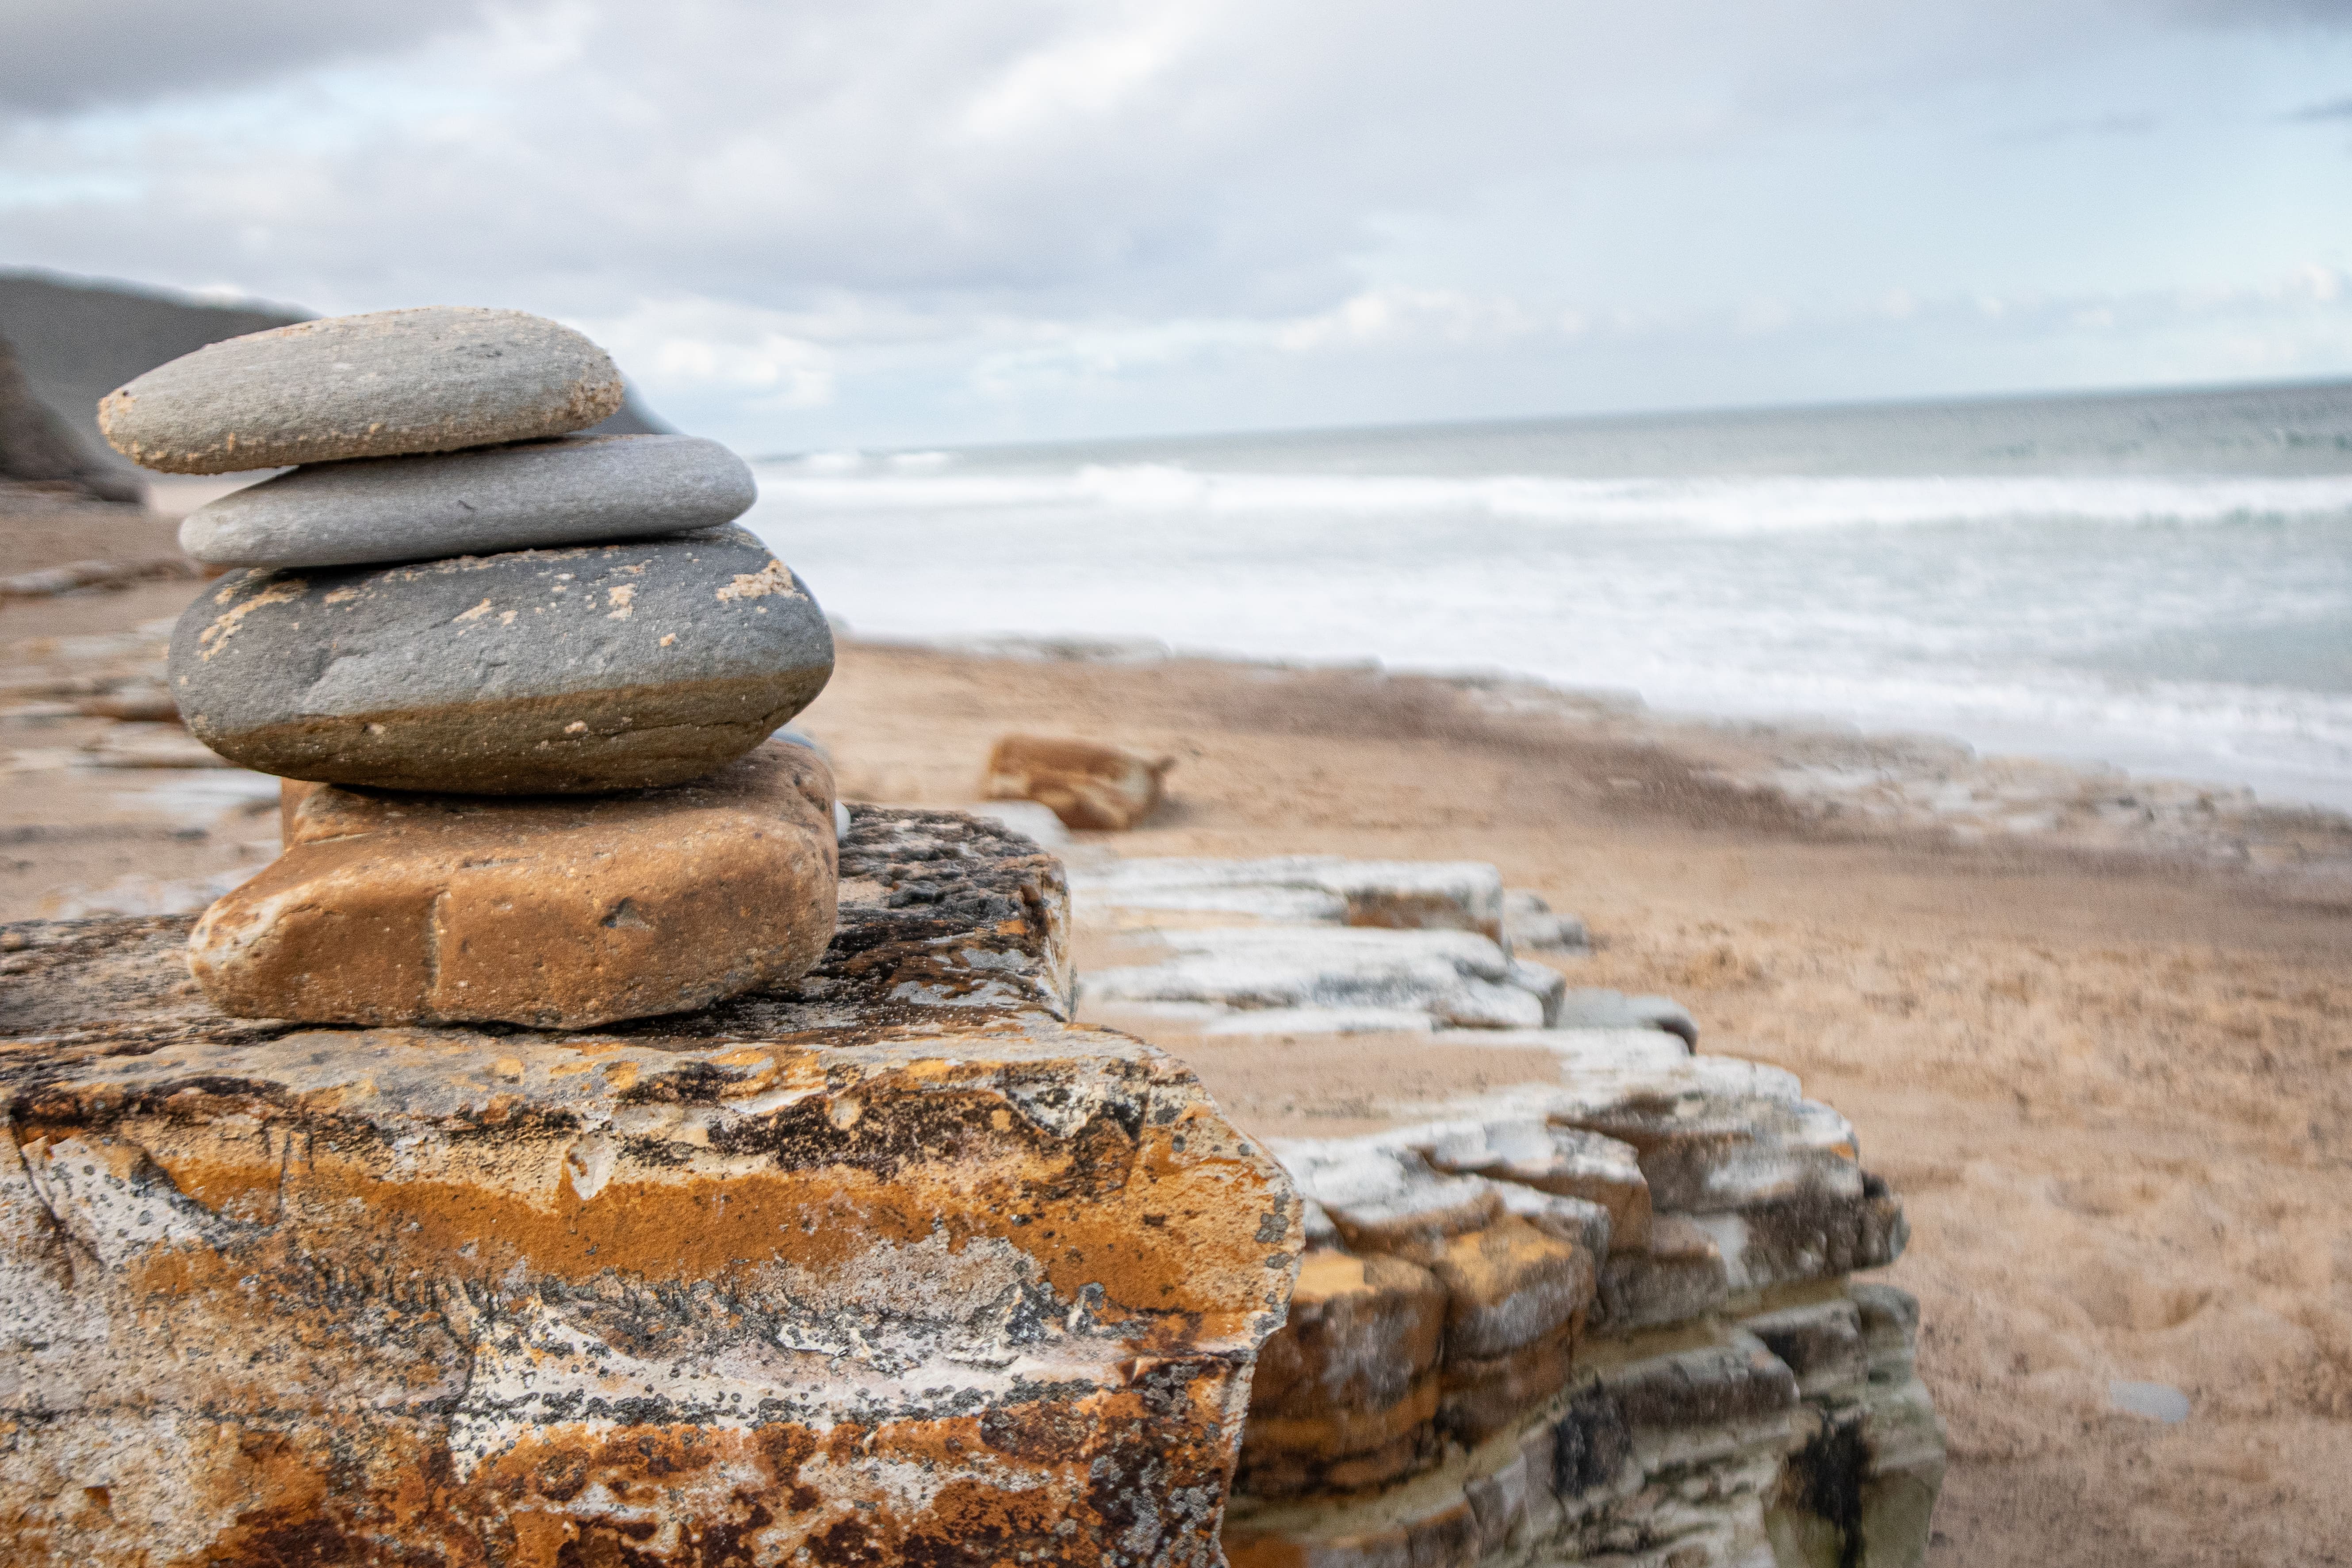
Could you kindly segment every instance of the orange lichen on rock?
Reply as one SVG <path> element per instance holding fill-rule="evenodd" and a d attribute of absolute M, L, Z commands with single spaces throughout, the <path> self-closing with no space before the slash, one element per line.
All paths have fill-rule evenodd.
<path fill-rule="evenodd" d="M 0 1043 L 0 1317 L 13 1340 L 9 1465 L 0 1468 L 0 1557 L 28 1564 L 336 1562 L 471 1564 L 843 1563 L 1213 1564 L 1256 1347 L 1281 1321 L 1300 1250 L 1301 1205 L 1273 1160 L 1223 1120 L 1183 1066 L 1118 1033 L 1066 1024 L 1058 872 L 989 826 L 945 814 L 861 812 L 842 850 L 855 886 L 835 945 L 803 980 L 705 1013 L 583 1034 L 239 1023 L 213 1012 L 173 973 L 183 921 L 152 919 L 27 929 L 26 1030 Z"/>

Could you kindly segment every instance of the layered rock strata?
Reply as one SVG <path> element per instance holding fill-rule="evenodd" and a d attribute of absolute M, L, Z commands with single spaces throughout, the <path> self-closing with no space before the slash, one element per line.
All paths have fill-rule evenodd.
<path fill-rule="evenodd" d="M 1903 1292 L 1848 1277 L 1894 1261 L 1906 1237 L 1899 1205 L 1858 1166 L 1841 1121 L 1748 1064 L 1698 1059 L 1511 1091 L 1511 1114 L 1441 1121 L 1352 1141 L 1275 1145 L 1309 1198 L 1306 1253 L 1288 1324 L 1264 1349 L 1226 1542 L 1236 1565 L 1409 1563 L 1414 1568 L 1582 1562 L 1706 1566 L 1919 1563 L 1943 1466 L 1942 1431 L 1912 1368 L 1916 1308 Z"/>
<path fill-rule="evenodd" d="M 1498 870 L 1488 863 L 1350 860 L 1330 856 L 1286 856 L 1250 859 L 1140 858 L 1076 870 L 1072 882 L 1083 921 L 1119 932 L 1127 948 L 1159 947 L 1149 961 L 1104 966 L 1087 975 L 1087 994 L 1095 1005 L 1182 1021 L 1202 1034 L 1620 1026 L 1660 1028 L 1696 1043 L 1696 1026 L 1686 1011 L 1666 998 L 1569 986 L 1558 971 L 1519 958 L 1517 949 L 1558 952 L 1585 948 L 1581 921 L 1552 914 L 1535 894 L 1505 890 Z"/>
<path fill-rule="evenodd" d="M 1431 1055 L 1517 1046 L 1549 1071 L 1467 1102 L 1372 1104 L 1404 1125 L 1368 1138 L 1276 1142 L 1309 1204 L 1306 1251 L 1289 1319 L 1261 1356 L 1225 1544 L 1238 1568 L 1502 1568 L 1576 1563 L 1661 1568 L 1885 1568 L 1921 1563 L 1943 1465 L 1942 1431 L 1911 1363 L 1916 1310 L 1901 1291 L 1853 1278 L 1895 1260 L 1908 1234 L 1895 1198 L 1861 1165 L 1853 1128 L 1782 1069 L 1695 1050 L 1696 1022 L 1670 999 L 1579 987 L 1516 957 L 1516 943 L 1574 951 L 1580 923 L 1505 891 L 1492 866 L 1296 858 L 1138 861 L 1076 873 L 1080 919 L 1134 961 L 1085 978 L 1089 1006 L 1153 1009 L 1207 1033 L 1244 1035 L 1381 1028 L 1420 1032 Z M 1545 1028 L 1524 1026 L 1533 1009 L 1475 1005 L 1522 969 L 1549 978 Z"/>
<path fill-rule="evenodd" d="M 20 1564 L 373 1563 L 416 1564 L 835 1563 L 1216 1564 L 1221 1509 L 1257 1344 L 1280 1321 L 1298 1252 L 1302 1206 L 1273 1161 L 1222 1119 L 1181 1065 L 1121 1035 L 1069 1025 L 1065 900 L 1057 864 L 971 818 L 864 809 L 843 843 L 841 931 L 807 977 L 698 1013 L 585 1033 L 308 1026 L 223 1018 L 184 979 L 184 920 L 113 920 L 5 928 L 9 1000 L 0 1025 L 0 1556 Z"/>

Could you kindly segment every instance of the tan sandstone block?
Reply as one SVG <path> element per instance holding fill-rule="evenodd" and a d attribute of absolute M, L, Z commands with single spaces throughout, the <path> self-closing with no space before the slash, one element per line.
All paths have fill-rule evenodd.
<path fill-rule="evenodd" d="M 1522 1424 L 1554 1397 L 1572 1378 L 1575 1346 L 1582 1324 L 1580 1313 L 1538 1340 L 1495 1357 L 1449 1357 L 1444 1371 L 1438 1421 L 1443 1429 L 1468 1447 Z"/>
<path fill-rule="evenodd" d="M 799 977 L 823 954 L 834 931 L 836 874 L 832 779 L 823 762 L 805 748 L 769 742 L 702 780 L 608 796 L 509 799 L 383 793 L 289 784 L 281 796 L 288 852 L 206 911 L 190 936 L 189 964 L 211 1002 L 231 1016 L 362 1024 L 497 1021 L 546 1027 L 586 1027 L 619 1019 L 677 1012 Z"/>
<path fill-rule="evenodd" d="M 1318 1249 L 1303 1260 L 1288 1321 L 1261 1349 L 1238 1484 L 1260 1496 L 1287 1496 L 1313 1490 L 1344 1490 L 1376 1485 L 1419 1468 L 1429 1458 L 1440 1392 L 1436 1373 L 1447 1306 L 1447 1292 L 1428 1271 L 1399 1259 Z"/>
<path fill-rule="evenodd" d="M 1447 1292 L 1445 1361 L 1502 1356 L 1549 1335 L 1592 1302 L 1595 1289 L 1595 1267 L 1582 1247 L 1549 1236 L 1523 1219 L 1505 1215 L 1485 1229 L 1453 1238 L 1430 1268 Z"/>
<path fill-rule="evenodd" d="M 1318 1249 L 1304 1258 L 1287 1322 L 1263 1349 L 1250 1402 L 1253 1415 L 1307 1416 L 1336 1411 L 1379 1412 L 1393 1407 L 1438 1361 L 1447 1307 L 1447 1291 L 1430 1272 L 1402 1260 Z"/>
<path fill-rule="evenodd" d="M 1013 735 L 1000 740 L 991 752 L 982 784 L 983 798 L 1032 800 L 1048 806 L 1067 826 L 1077 829 L 1124 830 L 1139 824 L 1161 800 L 1163 777 L 1175 763 L 1173 757 L 1150 758 L 1113 747 L 1079 740 Z"/>

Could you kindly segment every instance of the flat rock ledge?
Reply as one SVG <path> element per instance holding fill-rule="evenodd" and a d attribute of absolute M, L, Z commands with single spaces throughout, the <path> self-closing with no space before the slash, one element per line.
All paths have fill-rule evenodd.
<path fill-rule="evenodd" d="M 1283 1320 L 1300 1250 L 1305 1207 L 1278 1164 L 1223 1121 L 1186 1067 L 1124 1035 L 1068 1023 L 1067 900 L 1059 864 L 992 825 L 953 814 L 865 808 L 843 842 L 839 934 L 801 982 L 709 1009 L 588 1031 L 312 1026 L 220 1017 L 185 973 L 186 918 L 89 920 L 0 927 L 0 1556 L 16 1564 L 1118 1563 L 1213 1565 L 1256 1349 Z"/>

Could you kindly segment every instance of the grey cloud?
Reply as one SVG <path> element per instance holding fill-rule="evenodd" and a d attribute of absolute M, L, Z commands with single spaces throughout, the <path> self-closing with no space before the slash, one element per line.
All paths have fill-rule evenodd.
<path fill-rule="evenodd" d="M 1990 0 L 1975 6 L 1801 0 L 1767 11 L 1728 0 L 1612 5 L 1591 0 L 670 0 L 660 5 L 586 0 L 520 13 L 419 0 L 392 24 L 254 5 L 205 31 L 278 41 L 264 65 L 168 29 L 110 61 L 93 36 L 135 26 L 121 0 L 71 12 L 42 0 L 41 58 L 83 60 L 84 93 L 221 89 L 221 114 L 177 113 L 168 132 L 100 114 L 0 121 L 0 180 L 13 261 L 194 287 L 225 283 L 329 311 L 465 299 L 610 322 L 665 300 L 719 306 L 696 342 L 728 353 L 761 332 L 839 350 L 843 373 L 945 397 L 964 365 L 1169 321 L 1277 321 L 1328 310 L 1366 286 L 1399 222 L 1475 234 L 1479 212 L 1557 204 L 1580 170 L 1660 171 L 1654 203 L 1612 207 L 1609 220 L 1695 239 L 1710 279 L 1738 272 L 1712 251 L 1706 214 L 1675 210 L 1674 161 L 1769 145 L 1776 137 L 1919 118 L 1954 93 L 2048 75 L 2195 20 L 2106 0 Z M 314 118 L 298 92 L 235 98 L 237 70 L 301 73 L 327 58 L 376 58 L 370 91 Z M 1561 211 L 1532 240 L 1568 258 L 1620 241 Z M 1259 384 L 1263 359 L 1210 342 L 1182 362 Z M 1134 391 L 1153 352 L 1146 343 L 1092 384 Z M 2128 117 L 2045 124 L 2045 134 L 2130 131 Z M 2015 116 L 2072 112 L 2066 101 L 2022 97 Z M 36 75 L 14 52 L 1 72 Z"/>
<path fill-rule="evenodd" d="M 142 201 L 69 203 L 13 213 L 20 235 L 49 264 L 111 270 L 168 233 L 182 281 L 230 278 L 323 303 L 478 294 L 484 279 L 529 279 L 537 297 L 593 304 L 647 284 L 799 309 L 827 289 L 1019 314 L 1297 311 L 1344 295 L 1381 213 L 1450 211 L 1489 185 L 1614 155 L 1651 156 L 1720 142 L 2095 45 L 2105 11 L 2095 4 L 1892 9 L 1860 0 L 1814 0 L 1760 19 L 1742 6 L 1624 7 L 1497 0 L 1447 8 L 1391 0 L 1173 5 L 1065 0 L 818 0 L 788 7 L 681 0 L 549 12 L 561 58 L 536 58 L 532 26 L 413 50 L 418 80 L 477 107 L 386 121 L 316 150 L 297 135 L 223 147 L 158 141 L 109 172 L 144 183 Z M 43 0 L 51 57 L 69 32 L 93 53 L 110 5 L 79 10 Z M 287 24 L 287 36 L 324 50 L 362 47 L 360 23 Z M 23 141 L 13 162 L 52 164 L 72 150 Z M 257 5 L 226 33 L 261 37 L 277 9 Z M 206 48 L 186 39 L 183 86 L 201 74 Z M 399 14 L 404 47 L 420 26 L 414 6 Z M 160 38 L 139 45 L 141 60 L 173 53 Z"/>
<path fill-rule="evenodd" d="M 2283 116 L 2282 120 L 2290 122 L 2323 121 L 2352 119 L 2352 96 L 2345 99 L 2307 107 Z"/>
<path fill-rule="evenodd" d="M 406 0 L 401 5 L 341 5 L 314 0 L 250 0 L 203 5 L 167 0 L 10 0 L 5 18 L 6 47 L 0 50 L 0 115 L 45 115 L 267 80 L 340 58 L 406 47 L 433 34 L 479 19 L 487 0 Z"/>

